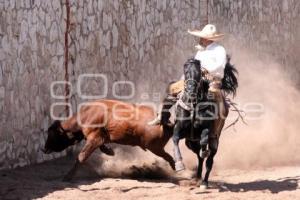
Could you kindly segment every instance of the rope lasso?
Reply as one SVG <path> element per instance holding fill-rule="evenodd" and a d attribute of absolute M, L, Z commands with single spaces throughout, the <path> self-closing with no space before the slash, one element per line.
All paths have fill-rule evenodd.
<path fill-rule="evenodd" d="M 244 124 L 247 125 L 247 124 L 244 119 L 244 116 L 242 114 L 246 115 L 246 113 L 242 110 L 237 107 L 237 103 L 233 102 L 230 98 L 225 98 L 226 103 L 227 103 L 235 109 L 231 109 L 231 111 L 239 113 L 238 114 L 237 118 L 232 122 L 232 123 L 225 127 L 224 131 L 233 126 L 234 128 L 234 126 L 239 120 L 240 118 Z M 235 128 L 234 129 L 235 131 Z"/>

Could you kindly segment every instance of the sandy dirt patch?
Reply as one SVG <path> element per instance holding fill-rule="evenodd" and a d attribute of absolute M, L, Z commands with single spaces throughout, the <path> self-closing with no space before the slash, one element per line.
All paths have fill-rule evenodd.
<path fill-rule="evenodd" d="M 15 199 L 62 199 L 66 200 L 83 199 L 98 199 L 117 200 L 122 199 L 126 200 L 131 199 L 157 199 L 161 200 L 178 199 L 216 199 L 220 200 L 231 199 L 281 199 L 289 200 L 300 199 L 300 167 L 294 166 L 290 166 L 262 169 L 258 170 L 216 169 L 212 172 L 210 187 L 206 191 L 202 191 L 197 185 L 196 181 L 185 176 L 177 176 L 171 171 L 165 170 L 166 166 L 157 161 L 150 164 L 131 165 L 131 167 L 124 167 L 122 173 L 111 174 L 108 169 L 105 169 L 106 175 L 99 173 L 98 169 L 90 166 L 95 164 L 95 162 L 89 162 L 88 165 L 82 166 L 79 172 L 70 183 L 61 181 L 63 176 L 70 168 L 74 159 L 66 158 L 61 158 L 56 160 L 40 164 L 17 169 L 0 171 L 0 196 L 2 200 Z"/>

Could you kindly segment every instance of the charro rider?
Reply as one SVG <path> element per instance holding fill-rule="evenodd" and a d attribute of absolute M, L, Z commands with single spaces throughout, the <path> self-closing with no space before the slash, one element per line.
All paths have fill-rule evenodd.
<path fill-rule="evenodd" d="M 217 104 L 219 109 L 219 112 L 222 113 L 223 98 L 221 90 L 221 84 L 224 73 L 225 66 L 227 61 L 225 48 L 217 42 L 221 40 L 224 35 L 217 32 L 216 26 L 211 24 L 207 24 L 202 30 L 194 30 L 192 31 L 188 30 L 188 33 L 199 38 L 199 42 L 196 46 L 197 52 L 194 58 L 195 59 L 200 61 L 203 73 L 205 74 L 205 78 L 209 81 L 209 94 Z M 184 86 L 184 77 L 179 81 L 174 83 L 169 86 L 167 97 L 163 100 L 163 104 L 162 108 L 155 119 L 148 123 L 150 125 L 157 125 L 169 122 L 168 121 L 170 116 L 169 109 L 175 104 L 177 99 L 176 97 L 179 92 L 183 90 Z"/>

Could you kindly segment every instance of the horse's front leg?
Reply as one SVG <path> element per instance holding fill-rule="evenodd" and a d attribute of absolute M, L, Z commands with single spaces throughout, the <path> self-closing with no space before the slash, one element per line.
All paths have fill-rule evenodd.
<path fill-rule="evenodd" d="M 214 139 L 210 139 L 209 146 L 211 152 L 206 161 L 206 171 L 204 179 L 202 183 L 201 188 L 206 189 L 208 186 L 208 182 L 209 176 L 213 166 L 214 160 L 214 156 L 216 155 L 218 147 L 218 138 L 212 138 Z"/>
<path fill-rule="evenodd" d="M 181 152 L 179 147 L 180 135 L 181 127 L 179 123 L 176 123 L 175 128 L 174 126 L 173 138 L 172 136 L 174 146 L 173 148 L 174 152 L 175 168 L 176 171 L 178 172 L 186 169 L 182 161 L 182 159 Z"/>
<path fill-rule="evenodd" d="M 203 163 L 204 159 L 200 157 L 199 152 L 201 147 L 198 141 L 194 142 L 195 141 L 186 140 L 185 142 L 187 147 L 193 151 L 196 155 L 198 159 L 198 165 L 196 177 L 198 182 L 198 180 L 199 180 L 201 184 L 202 180 L 202 175 Z"/>
<path fill-rule="evenodd" d="M 80 152 L 77 158 L 75 163 L 69 172 L 64 176 L 63 181 L 69 181 L 72 179 L 81 163 L 84 163 L 87 159 L 94 151 L 96 149 L 103 144 L 103 141 L 97 133 L 95 133 L 97 132 L 89 134 L 89 135 L 84 146 Z"/>

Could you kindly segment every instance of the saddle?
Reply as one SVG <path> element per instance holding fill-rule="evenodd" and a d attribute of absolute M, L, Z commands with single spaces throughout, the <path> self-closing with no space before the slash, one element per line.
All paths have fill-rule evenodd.
<path fill-rule="evenodd" d="M 168 89 L 168 93 L 172 95 L 173 96 L 177 96 L 184 88 L 184 80 L 180 80 L 176 82 L 170 84 Z"/>
<path fill-rule="evenodd" d="M 168 90 L 167 92 L 173 96 L 177 96 L 184 88 L 185 81 L 186 80 L 182 79 L 181 80 L 173 82 L 169 85 Z M 201 69 L 202 79 L 209 81 L 213 80 L 212 79 L 211 75 L 210 75 L 206 69 L 202 68 Z"/>

